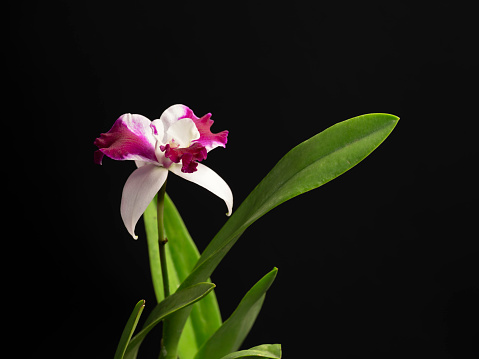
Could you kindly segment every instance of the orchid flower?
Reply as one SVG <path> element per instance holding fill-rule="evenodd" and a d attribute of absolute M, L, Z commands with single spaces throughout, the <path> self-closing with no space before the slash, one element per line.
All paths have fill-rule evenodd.
<path fill-rule="evenodd" d="M 207 189 L 225 201 L 228 211 L 227 216 L 231 215 L 233 203 L 233 195 L 227 183 L 217 174 L 212 170 L 199 162 L 206 159 L 208 152 L 219 146 L 226 147 L 228 131 L 223 131 L 216 134 L 211 133 L 210 128 L 213 123 L 210 112 L 199 119 L 188 106 L 178 104 L 170 107 L 164 111 L 160 118 L 152 121 L 142 115 L 134 114 L 125 114 L 119 117 L 107 133 L 103 133 L 93 143 L 99 148 L 94 154 L 94 162 L 101 165 L 104 155 L 116 160 L 134 160 L 138 168 L 130 175 L 125 184 L 123 190 L 120 209 L 122 219 L 129 233 L 136 239 L 135 228 L 139 219 L 156 194 L 166 181 L 169 171 L 187 180 L 195 183 Z"/>

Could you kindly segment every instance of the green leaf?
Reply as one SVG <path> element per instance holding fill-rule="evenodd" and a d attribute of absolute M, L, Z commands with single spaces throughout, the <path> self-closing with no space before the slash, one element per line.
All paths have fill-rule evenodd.
<path fill-rule="evenodd" d="M 275 207 L 289 199 L 325 184 L 353 167 L 361 161 L 380 145 L 391 132 L 399 120 L 396 116 L 384 114 L 370 114 L 353 118 L 336 124 L 297 146 L 285 155 L 268 174 L 246 199 L 218 233 L 202 254 L 194 272 L 191 277 L 201 277 L 213 270 L 226 253 L 246 229 L 259 218 Z M 203 264 L 207 268 L 201 268 Z"/>
<path fill-rule="evenodd" d="M 247 228 L 259 218 L 275 207 L 289 199 L 320 186 L 337 177 L 359 163 L 383 142 L 395 127 L 399 119 L 395 116 L 386 114 L 369 114 L 356 117 L 339 123 L 332 126 L 295 147 L 283 157 L 239 207 L 213 239 L 202 254 L 195 268 L 181 285 L 188 286 L 210 277 L 213 271 Z M 176 324 L 174 331 L 179 334 L 190 313 L 188 308 L 175 314 L 169 319 Z M 174 347 L 173 342 L 179 340 L 172 335 L 165 343 L 169 346 Z"/>
<path fill-rule="evenodd" d="M 220 359 L 227 359 L 248 358 L 255 358 L 257 357 L 275 359 L 281 359 L 281 344 L 265 344 L 263 345 L 257 346 L 247 350 L 238 351 L 227 355 Z"/>
<path fill-rule="evenodd" d="M 165 211 L 164 220 L 167 237 L 172 239 L 167 245 L 171 258 L 172 265 L 175 269 L 177 273 L 179 282 L 178 286 L 191 272 L 200 257 L 199 252 L 186 227 L 179 213 L 173 203 L 170 197 L 166 194 L 165 199 Z M 197 346 L 200 347 L 217 329 L 222 323 L 220 311 L 214 291 L 210 294 L 192 306 L 192 311 L 190 317 L 191 324 L 193 328 L 193 332 Z M 186 351 L 191 347 L 191 342 L 187 341 L 183 343 L 180 340 L 180 354 L 182 359 L 192 358 L 196 351 L 189 353 L 192 355 L 187 355 Z M 209 277 L 205 281 L 210 282 Z"/>
<path fill-rule="evenodd" d="M 148 317 L 141 331 L 130 340 L 123 358 L 127 359 L 132 359 L 136 358 L 140 345 L 146 336 L 158 323 L 171 314 L 198 301 L 212 291 L 215 285 L 211 283 L 199 283 L 197 284 L 178 291 L 168 297 L 157 305 Z"/>
<path fill-rule="evenodd" d="M 114 359 L 123 359 L 126 349 L 138 322 L 145 305 L 145 300 L 140 300 L 136 305 L 133 310 L 122 333 L 117 349 L 115 353 Z"/>
<path fill-rule="evenodd" d="M 169 273 L 170 292 L 174 292 L 189 274 L 200 257 L 199 252 L 171 198 L 165 194 L 164 222 L 166 235 L 169 240 L 165 247 Z M 179 344 L 178 353 L 182 359 L 192 359 L 199 348 L 216 330 L 222 322 L 219 308 L 214 291 L 199 302 L 193 305 L 191 314 L 186 324 Z M 157 221 L 157 212 L 156 208 L 157 198 L 155 197 L 143 215 L 147 237 L 150 259 L 150 268 L 156 297 L 159 303 L 163 299 L 163 287 L 159 257 Z"/>
<path fill-rule="evenodd" d="M 232 314 L 213 335 L 200 349 L 194 359 L 217 359 L 233 351 L 238 350 L 254 323 L 260 311 L 267 291 L 275 279 L 277 272 L 277 268 L 275 268 L 254 285 L 247 293 Z"/>
<path fill-rule="evenodd" d="M 156 195 L 145 211 L 143 215 L 144 222 L 146 233 L 148 249 L 150 269 L 154 291 L 158 303 L 164 299 L 163 288 L 163 284 L 161 272 L 161 265 L 159 251 L 157 220 L 157 212 L 156 208 L 157 202 L 157 197 Z"/>

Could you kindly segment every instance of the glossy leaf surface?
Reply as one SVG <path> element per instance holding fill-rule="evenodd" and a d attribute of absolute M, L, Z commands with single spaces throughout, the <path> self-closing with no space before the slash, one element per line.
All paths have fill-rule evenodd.
<path fill-rule="evenodd" d="M 115 353 L 114 359 L 121 359 L 123 358 L 128 345 L 137 325 L 138 321 L 145 306 L 145 300 L 140 300 L 136 305 L 133 310 L 122 333 L 119 344 Z"/>
<path fill-rule="evenodd" d="M 265 344 L 263 345 L 257 346 L 249 349 L 235 352 L 228 354 L 220 359 L 226 359 L 249 358 L 258 358 L 281 359 L 281 344 Z"/>
<path fill-rule="evenodd" d="M 186 286 L 205 280 L 212 274 L 214 270 L 245 230 L 260 217 L 278 205 L 298 195 L 318 187 L 337 177 L 353 167 L 365 158 L 383 142 L 395 127 L 399 119 L 395 116 L 387 114 L 369 114 L 356 117 L 336 124 L 298 145 L 284 156 L 238 208 L 210 243 L 202 254 L 196 267 L 181 285 Z M 165 340 L 165 346 L 174 347 L 181 331 L 191 310 L 187 308 L 174 314 L 169 320 L 176 326 Z"/>
<path fill-rule="evenodd" d="M 236 309 L 232 314 L 204 345 L 200 349 L 194 359 L 218 359 L 227 354 L 239 349 L 254 323 L 259 313 L 265 298 L 265 294 L 273 282 L 277 274 L 277 269 L 275 268 L 254 285 L 243 298 Z"/>
<path fill-rule="evenodd" d="M 199 252 L 171 198 L 166 193 L 165 197 L 164 220 L 165 231 L 169 242 L 165 245 L 169 274 L 170 292 L 174 293 L 180 284 L 189 274 L 200 257 Z M 199 302 L 193 305 L 191 314 L 184 328 L 179 345 L 178 353 L 183 359 L 193 358 L 199 348 L 216 330 L 222 324 L 221 315 L 214 291 Z M 157 217 L 156 206 L 157 200 L 156 196 L 144 213 L 144 220 L 147 237 L 150 259 L 150 268 L 156 297 L 158 301 L 163 300 L 163 286 L 159 259 Z"/>
<path fill-rule="evenodd" d="M 124 358 L 128 359 L 132 359 L 136 358 L 139 349 L 142 342 L 148 333 L 159 323 L 166 317 L 177 311 L 198 301 L 212 291 L 215 285 L 211 283 L 199 283 L 197 284 L 178 291 L 159 303 L 149 315 L 141 331 L 132 338 L 127 347 Z"/>

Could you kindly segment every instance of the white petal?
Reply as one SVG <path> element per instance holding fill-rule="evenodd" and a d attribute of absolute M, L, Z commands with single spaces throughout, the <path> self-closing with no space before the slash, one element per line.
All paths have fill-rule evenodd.
<path fill-rule="evenodd" d="M 172 172 L 181 177 L 198 185 L 203 187 L 224 200 L 228 209 L 227 215 L 230 216 L 232 212 L 233 202 L 233 195 L 231 189 L 223 179 L 216 173 L 208 167 L 199 163 L 196 172 L 190 173 L 185 173 L 181 172 L 181 164 L 174 164 L 168 169 Z"/>
<path fill-rule="evenodd" d="M 135 234 L 135 227 L 139 219 L 146 209 L 149 204 L 166 180 L 168 172 L 165 168 L 150 164 L 138 168 L 130 175 L 125 184 L 123 190 L 120 210 L 123 221 L 129 233 L 136 239 L 138 238 Z"/>
<path fill-rule="evenodd" d="M 168 141 L 174 139 L 175 144 L 177 144 L 183 148 L 191 146 L 191 141 L 196 140 L 200 138 L 200 134 L 195 124 L 192 119 L 184 118 L 177 121 L 170 126 L 167 132 L 168 136 Z"/>
<path fill-rule="evenodd" d="M 187 114 L 189 109 L 186 105 L 177 104 L 171 106 L 162 113 L 159 120 L 152 121 L 154 122 L 158 121 L 162 123 L 164 132 L 168 131 L 168 128 L 180 118 L 185 117 Z M 164 145 L 168 141 L 164 138 L 162 142 Z"/>
<path fill-rule="evenodd" d="M 136 161 L 134 161 L 136 165 L 138 168 L 141 167 L 145 166 L 146 165 L 151 164 L 151 163 L 144 161 L 134 160 Z"/>

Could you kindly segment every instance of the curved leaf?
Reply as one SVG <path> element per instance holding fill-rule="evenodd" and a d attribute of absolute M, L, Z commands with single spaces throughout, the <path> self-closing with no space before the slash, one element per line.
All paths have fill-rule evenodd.
<path fill-rule="evenodd" d="M 148 317 L 141 331 L 131 339 L 124 354 L 124 358 L 128 359 L 132 359 L 136 358 L 139 349 L 142 342 L 148 333 L 160 322 L 166 317 L 175 312 L 198 301 L 212 291 L 215 285 L 211 283 L 199 283 L 197 284 L 178 291 L 168 297 L 157 305 Z"/>
<path fill-rule="evenodd" d="M 165 194 L 164 222 L 166 235 L 169 240 L 166 246 L 166 254 L 169 271 L 170 292 L 173 293 L 192 270 L 200 256 L 199 252 L 171 198 Z M 193 305 L 191 314 L 184 328 L 179 345 L 178 354 L 182 359 L 192 359 L 200 346 L 215 332 L 222 322 L 219 308 L 214 291 L 199 302 Z M 146 230 L 150 260 L 150 268 L 156 297 L 159 303 L 163 298 L 163 288 L 159 255 L 157 221 L 157 212 L 156 208 L 157 198 L 155 197 L 148 207 L 143 216 Z"/>
<path fill-rule="evenodd" d="M 114 359 L 122 359 L 124 356 L 127 347 L 143 310 L 145 305 L 145 300 L 140 300 L 136 305 L 130 316 L 124 329 L 121 336 L 117 349 L 115 353 Z"/>
<path fill-rule="evenodd" d="M 213 257 L 218 257 L 219 251 L 233 244 L 249 225 L 275 207 L 289 199 L 325 184 L 353 167 L 366 157 L 383 142 L 397 124 L 398 120 L 396 116 L 384 114 L 370 114 L 353 118 L 336 124 L 297 146 L 285 155 L 251 193 L 210 243 L 201 256 L 196 269 Z M 211 270 L 201 270 L 202 274 L 207 273 Z M 219 262 L 217 258 L 213 263 Z"/>
<path fill-rule="evenodd" d="M 216 267 L 246 229 L 260 217 L 278 205 L 293 197 L 318 187 L 337 177 L 353 167 L 365 158 L 384 141 L 397 124 L 399 117 L 387 114 L 369 114 L 356 117 L 336 124 L 298 145 L 285 155 L 243 202 L 213 239 L 202 254 L 195 268 L 180 286 L 188 286 L 199 281 L 203 281 L 210 276 Z M 173 315 L 169 321 L 175 325 L 171 333 L 180 333 L 190 312 L 188 308 Z M 172 334 L 164 339 L 165 346 L 175 348 L 175 342 L 179 340 L 179 334 Z"/>
<path fill-rule="evenodd" d="M 257 357 L 273 359 L 281 359 L 281 344 L 265 344 L 263 345 L 257 346 L 247 350 L 238 351 L 227 355 L 220 359 L 231 359 Z"/>
<path fill-rule="evenodd" d="M 277 268 L 275 268 L 267 274 L 250 289 L 241 301 L 236 309 L 228 319 L 223 324 L 200 349 L 194 359 L 217 359 L 233 351 L 238 350 L 254 323 L 259 313 L 265 298 L 265 294 L 273 282 L 277 274 Z"/>

